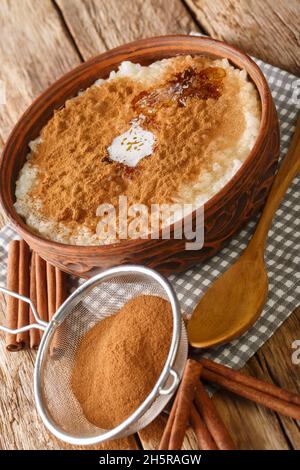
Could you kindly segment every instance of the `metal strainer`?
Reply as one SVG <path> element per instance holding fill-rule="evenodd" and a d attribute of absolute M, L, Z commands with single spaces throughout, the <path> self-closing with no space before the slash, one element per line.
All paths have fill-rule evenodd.
<path fill-rule="evenodd" d="M 1 326 L 1 331 L 17 333 L 34 328 L 45 330 L 37 355 L 34 374 L 34 394 L 38 411 L 46 427 L 56 436 L 66 442 L 79 445 L 92 445 L 109 439 L 123 437 L 138 431 L 151 422 L 164 408 L 174 392 L 182 375 L 187 356 L 188 346 L 187 334 L 181 317 L 179 304 L 174 291 L 169 282 L 157 272 L 141 266 L 130 265 L 112 268 L 95 276 L 84 283 L 63 303 L 49 323 L 42 321 L 30 299 L 0 287 L 1 291 L 25 301 L 30 304 L 36 323 L 14 330 Z M 170 302 L 173 316 L 173 330 L 170 348 L 164 367 L 154 387 L 148 396 L 135 412 L 113 429 L 101 429 L 87 421 L 80 406 L 71 389 L 71 377 L 76 351 L 82 338 L 95 324 L 119 310 L 125 303 L 139 295 L 152 295 L 162 297 Z"/>

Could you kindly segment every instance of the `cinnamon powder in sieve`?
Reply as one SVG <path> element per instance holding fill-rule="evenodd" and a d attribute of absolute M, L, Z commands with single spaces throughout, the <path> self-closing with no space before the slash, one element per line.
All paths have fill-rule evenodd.
<path fill-rule="evenodd" d="M 169 351 L 172 333 L 172 313 L 170 303 L 160 297 L 144 295 L 130 300 L 115 314 L 103 320 L 97 324 L 84 336 L 76 354 L 72 375 L 71 383 L 73 392 L 80 404 L 87 420 L 100 428 L 109 429 L 119 424 L 137 409 L 151 391 L 161 373 Z"/>

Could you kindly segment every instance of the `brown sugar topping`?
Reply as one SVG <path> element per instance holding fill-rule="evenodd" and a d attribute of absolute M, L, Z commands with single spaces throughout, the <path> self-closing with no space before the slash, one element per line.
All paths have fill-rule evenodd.
<path fill-rule="evenodd" d="M 65 108 L 56 111 L 41 133 L 42 142 L 33 153 L 31 161 L 39 170 L 39 177 L 29 196 L 42 202 L 40 212 L 43 217 L 66 224 L 71 230 L 77 231 L 80 226 L 85 226 L 95 233 L 98 220 L 96 213 L 97 207 L 104 202 L 118 207 L 119 195 L 127 196 L 128 205 L 138 203 L 147 205 L 173 202 L 181 184 L 192 184 L 202 172 L 211 169 L 216 151 L 220 152 L 238 139 L 245 126 L 243 110 L 237 96 L 239 82 L 232 74 L 228 74 L 221 68 L 213 66 L 213 61 L 202 57 L 194 58 L 186 56 L 173 58 L 162 78 L 154 87 L 127 77 L 123 77 L 90 87 L 84 94 L 66 102 Z M 152 155 L 144 158 L 133 168 L 110 160 L 107 149 L 115 138 L 128 130 L 132 120 L 137 118 L 140 113 L 147 117 L 141 125 L 155 135 L 155 147 Z"/>

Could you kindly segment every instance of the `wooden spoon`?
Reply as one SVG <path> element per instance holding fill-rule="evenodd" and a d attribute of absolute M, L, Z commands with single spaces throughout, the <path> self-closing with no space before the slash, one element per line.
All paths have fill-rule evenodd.
<path fill-rule="evenodd" d="M 265 206 L 253 237 L 248 246 L 236 263 L 232 266 L 211 285 L 196 307 L 188 324 L 188 334 L 190 344 L 195 347 L 206 348 L 229 341 L 245 332 L 259 317 L 266 301 L 268 290 L 268 279 L 264 259 L 264 252 L 267 235 L 274 215 L 291 182 L 300 169 L 300 116 L 298 119 L 296 130 L 291 145 L 275 178 Z"/>

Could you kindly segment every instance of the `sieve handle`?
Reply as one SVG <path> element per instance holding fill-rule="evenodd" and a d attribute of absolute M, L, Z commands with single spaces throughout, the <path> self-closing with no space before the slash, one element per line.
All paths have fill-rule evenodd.
<path fill-rule="evenodd" d="M 170 369 L 168 373 L 172 376 L 173 380 L 172 384 L 166 389 L 162 388 L 159 389 L 159 394 L 162 395 L 168 395 L 173 393 L 176 389 L 179 383 L 179 378 L 177 373 L 172 369 Z"/>
<path fill-rule="evenodd" d="M 27 331 L 31 329 L 36 329 L 43 330 L 43 331 L 47 328 L 48 324 L 48 323 L 42 320 L 38 314 L 36 309 L 33 303 L 29 298 L 0 286 L 0 292 L 2 292 L 7 295 L 9 295 L 25 302 L 29 304 L 36 322 L 36 323 L 31 324 L 20 328 L 12 329 L 5 326 L 0 325 L 0 331 L 3 331 L 7 333 L 11 333 L 16 334 L 21 333 Z"/>

